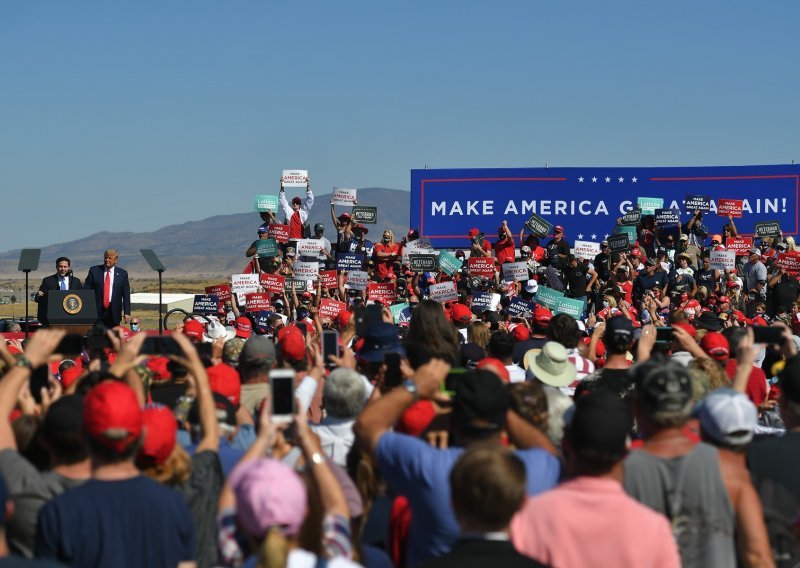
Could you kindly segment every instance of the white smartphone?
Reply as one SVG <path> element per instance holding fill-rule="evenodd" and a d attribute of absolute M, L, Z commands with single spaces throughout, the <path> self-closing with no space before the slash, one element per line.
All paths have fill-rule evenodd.
<path fill-rule="evenodd" d="M 295 412 L 294 391 L 295 372 L 290 369 L 275 369 L 270 372 L 269 376 L 271 392 L 271 414 L 273 423 L 289 423 L 293 420 L 293 416 Z"/>

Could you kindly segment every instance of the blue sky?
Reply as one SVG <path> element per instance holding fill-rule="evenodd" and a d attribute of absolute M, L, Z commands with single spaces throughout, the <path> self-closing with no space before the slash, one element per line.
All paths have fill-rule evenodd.
<path fill-rule="evenodd" d="M 447 1 L 366 2 L 148 1 L 133 2 L 20 0 L 0 2 L 0 194 L 3 200 L 1 250 L 41 246 L 75 239 L 100 231 L 149 231 L 172 223 L 252 210 L 253 194 L 273 192 L 283 168 L 309 168 L 316 192 L 328 193 L 332 186 L 408 188 L 412 167 L 663 166 L 773 164 L 800 160 L 800 130 L 797 28 L 800 5 L 796 0 L 645 3 L 641 2 Z"/>

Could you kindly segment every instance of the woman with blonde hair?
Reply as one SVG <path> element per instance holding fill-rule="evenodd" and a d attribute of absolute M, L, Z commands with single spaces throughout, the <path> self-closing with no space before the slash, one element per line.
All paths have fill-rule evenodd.
<path fill-rule="evenodd" d="M 486 350 L 490 337 L 490 331 L 482 321 L 474 321 L 469 324 L 467 328 L 467 342 L 476 344 L 483 349 Z"/>
<path fill-rule="evenodd" d="M 386 228 L 383 232 L 381 242 L 375 244 L 373 253 L 375 262 L 377 275 L 380 282 L 391 282 L 396 281 L 397 276 L 394 272 L 394 264 L 398 257 L 400 246 L 395 243 L 395 239 L 392 231 Z"/>

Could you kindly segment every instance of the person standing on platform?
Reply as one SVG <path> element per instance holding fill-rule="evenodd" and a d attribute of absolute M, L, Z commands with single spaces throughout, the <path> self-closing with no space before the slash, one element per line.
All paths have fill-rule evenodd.
<path fill-rule="evenodd" d="M 289 227 L 289 241 L 295 241 L 304 238 L 304 227 L 314 202 L 314 197 L 310 187 L 310 179 L 306 178 L 306 197 L 304 202 L 299 196 L 293 198 L 290 205 L 286 198 L 285 190 L 283 184 L 283 178 L 281 178 L 281 184 L 279 194 L 279 201 L 286 217 L 286 223 Z"/>
<path fill-rule="evenodd" d="M 44 278 L 34 298 L 38 305 L 37 310 L 37 318 L 43 325 L 47 325 L 47 314 L 48 292 L 52 290 L 79 290 L 83 288 L 80 280 L 72 275 L 71 264 L 70 259 L 66 257 L 59 257 L 56 261 L 56 274 Z"/>
<path fill-rule="evenodd" d="M 117 327 L 123 319 L 127 324 L 130 320 L 131 309 L 130 296 L 130 287 L 127 271 L 116 266 L 118 259 L 118 254 L 116 250 L 110 249 L 104 252 L 104 263 L 90 268 L 88 275 L 84 283 L 85 288 L 94 290 L 98 316 L 98 322 L 102 323 L 109 328 Z"/>

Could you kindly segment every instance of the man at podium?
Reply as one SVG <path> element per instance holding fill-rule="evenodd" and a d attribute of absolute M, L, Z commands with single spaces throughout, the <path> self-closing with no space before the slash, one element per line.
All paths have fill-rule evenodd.
<path fill-rule="evenodd" d="M 83 288 L 80 280 L 72 275 L 71 264 L 70 259 L 66 257 L 59 257 L 56 261 L 56 265 L 57 273 L 44 278 L 34 298 L 37 303 L 37 319 L 44 325 L 48 325 L 47 318 L 48 292 L 52 290 L 79 290 Z"/>

